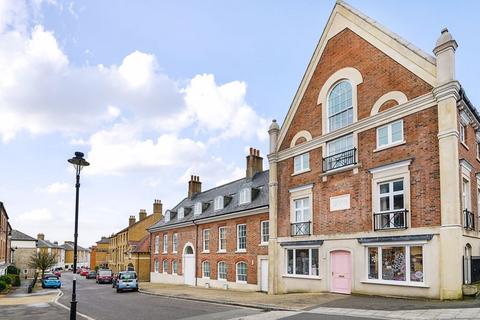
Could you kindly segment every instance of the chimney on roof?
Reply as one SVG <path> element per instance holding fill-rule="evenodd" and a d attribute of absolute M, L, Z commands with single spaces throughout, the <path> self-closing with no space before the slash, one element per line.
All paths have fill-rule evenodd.
<path fill-rule="evenodd" d="M 246 158 L 246 177 L 248 178 L 252 178 L 256 173 L 264 171 L 263 170 L 263 159 L 260 155 L 260 151 L 258 149 L 250 148 L 249 150 L 249 154 Z"/>
<path fill-rule="evenodd" d="M 147 217 L 147 213 L 145 209 L 140 209 L 139 214 L 139 221 L 140 221 L 146 218 Z"/>
<path fill-rule="evenodd" d="M 40 240 L 44 240 L 45 237 L 43 233 L 39 233 L 37 236 L 37 239 Z"/>
<path fill-rule="evenodd" d="M 153 214 L 161 216 L 163 211 L 163 206 L 161 200 L 155 199 L 153 205 Z"/>
<path fill-rule="evenodd" d="M 135 216 L 131 215 L 129 218 L 129 226 L 133 226 L 131 225 L 135 224 L 136 220 Z"/>
<path fill-rule="evenodd" d="M 458 46 L 457 42 L 449 32 L 447 28 L 441 29 L 441 34 L 436 43 L 436 45 L 433 51 L 436 57 L 437 73 L 437 85 L 439 85 L 455 80 L 455 52 Z"/>
<path fill-rule="evenodd" d="M 196 194 L 201 192 L 201 183 L 199 177 L 200 176 L 196 176 L 192 175 L 190 180 L 188 184 L 188 198 L 190 198 L 190 199 Z"/>
<path fill-rule="evenodd" d="M 58 241 L 56 241 L 52 242 L 56 245 L 58 245 Z"/>

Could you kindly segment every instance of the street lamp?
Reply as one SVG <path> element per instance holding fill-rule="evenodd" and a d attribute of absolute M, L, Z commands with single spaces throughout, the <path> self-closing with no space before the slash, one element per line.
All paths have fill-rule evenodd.
<path fill-rule="evenodd" d="M 73 274 L 74 272 L 72 291 L 72 296 L 70 312 L 70 320 L 76 320 L 76 307 L 77 303 L 76 298 L 76 279 L 75 277 L 77 265 L 77 249 L 78 227 L 78 217 L 79 199 L 80 177 L 80 173 L 83 167 L 90 165 L 83 157 L 85 155 L 81 152 L 75 152 L 75 156 L 67 161 L 74 166 L 76 173 L 76 185 L 75 183 L 76 191 L 75 214 L 74 246 Z"/>

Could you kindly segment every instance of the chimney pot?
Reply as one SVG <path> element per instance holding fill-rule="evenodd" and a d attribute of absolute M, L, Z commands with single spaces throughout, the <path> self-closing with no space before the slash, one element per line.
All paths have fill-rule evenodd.
<path fill-rule="evenodd" d="M 146 218 L 147 214 L 145 209 L 140 209 L 139 214 L 139 221 L 140 221 Z"/>
<path fill-rule="evenodd" d="M 162 212 L 163 210 L 161 200 L 156 199 L 154 200 L 153 209 L 153 214 L 162 216 Z"/>
<path fill-rule="evenodd" d="M 260 151 L 259 150 L 254 148 L 250 148 L 250 153 L 246 158 L 246 177 L 248 178 L 252 178 L 255 174 L 263 171 L 263 159 L 260 155 Z"/>
<path fill-rule="evenodd" d="M 37 239 L 40 240 L 44 240 L 44 236 L 45 237 L 43 233 L 40 233 L 37 235 Z"/>
<path fill-rule="evenodd" d="M 196 194 L 201 192 L 201 186 L 200 177 L 198 176 L 193 175 L 192 177 L 191 175 L 191 179 L 188 184 L 188 196 L 190 199 Z"/>
<path fill-rule="evenodd" d="M 129 226 L 133 225 L 133 223 L 134 225 L 136 221 L 135 216 L 131 215 L 129 218 Z"/>

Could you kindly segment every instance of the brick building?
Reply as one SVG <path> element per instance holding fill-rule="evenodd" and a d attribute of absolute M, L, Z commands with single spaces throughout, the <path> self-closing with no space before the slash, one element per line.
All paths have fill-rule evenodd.
<path fill-rule="evenodd" d="M 3 275 L 6 271 L 6 269 L 11 262 L 11 234 L 12 230 L 11 226 L 9 222 L 9 217 L 5 208 L 2 202 L 0 202 L 0 275 Z"/>
<path fill-rule="evenodd" d="M 12 262 L 15 266 L 21 270 L 21 276 L 31 278 L 34 276 L 36 270 L 29 267 L 29 263 L 32 256 L 36 253 L 37 249 L 37 239 L 34 238 L 17 230 L 13 229 L 12 232 L 11 244 L 13 251 Z"/>
<path fill-rule="evenodd" d="M 246 290 L 268 290 L 268 241 L 269 233 L 268 210 L 268 171 L 263 171 L 263 161 L 258 150 L 250 149 L 250 153 L 247 157 L 246 177 L 206 191 L 201 191 L 201 183 L 198 176 L 192 176 L 188 184 L 188 196 L 171 209 L 166 211 L 164 218 L 148 229 L 151 234 L 151 282 L 184 284 L 196 286 Z"/>
<path fill-rule="evenodd" d="M 108 254 L 109 244 L 110 242 L 109 238 L 105 237 L 102 236 L 100 240 L 95 243 L 97 244 L 91 247 L 90 262 L 90 269 L 92 270 L 96 267 L 94 266 L 98 266 L 101 268 L 108 268 Z"/>
<path fill-rule="evenodd" d="M 454 73 L 456 43 L 447 29 L 443 29 L 433 51 L 435 56 L 427 54 L 341 1 L 337 1 L 281 128 L 274 121 L 270 128 L 270 240 L 269 245 L 270 273 L 269 293 L 280 293 L 304 291 L 413 296 L 447 299 L 462 297 L 462 283 L 469 282 L 470 266 L 468 260 L 462 270 L 463 256 L 480 255 L 480 246 L 477 217 L 479 212 L 480 195 L 480 117 L 466 96 Z"/>

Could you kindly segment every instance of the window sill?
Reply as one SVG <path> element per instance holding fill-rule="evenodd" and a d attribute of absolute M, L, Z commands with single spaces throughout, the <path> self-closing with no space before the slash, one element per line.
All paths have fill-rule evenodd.
<path fill-rule="evenodd" d="M 320 174 L 320 177 L 325 177 L 339 173 L 356 169 L 360 167 L 362 165 L 359 163 L 355 164 L 354 164 L 339 168 L 330 170 Z"/>
<path fill-rule="evenodd" d="M 202 277 L 203 280 L 210 280 L 210 277 Z"/>
<path fill-rule="evenodd" d="M 220 250 L 215 253 L 221 254 L 224 254 L 228 252 L 225 250 Z"/>
<path fill-rule="evenodd" d="M 465 147 L 468 151 L 469 149 L 469 147 L 462 141 L 459 142 L 464 146 L 462 147 Z"/>
<path fill-rule="evenodd" d="M 304 279 L 317 280 L 321 280 L 323 279 L 319 276 L 303 275 L 285 274 L 281 276 L 284 278 L 294 278 L 299 279 L 297 278 Z"/>
<path fill-rule="evenodd" d="M 210 253 L 210 251 L 208 250 L 204 250 L 200 253 Z"/>
<path fill-rule="evenodd" d="M 369 284 L 389 285 L 397 286 L 410 287 L 426 288 L 430 288 L 429 286 L 424 283 L 415 283 L 411 282 L 407 283 L 408 282 L 393 281 L 373 280 L 364 280 L 360 282 L 362 283 Z"/>
<path fill-rule="evenodd" d="M 268 242 L 263 242 L 258 245 L 260 246 L 268 246 Z"/>
<path fill-rule="evenodd" d="M 245 249 L 239 249 L 234 252 L 236 253 L 246 253 L 247 250 Z"/>
<path fill-rule="evenodd" d="M 406 141 L 404 140 L 399 142 L 398 142 L 383 146 L 379 147 L 377 145 L 377 147 L 374 151 L 373 149 L 374 154 L 376 152 L 378 152 L 395 147 L 406 144 Z"/>
<path fill-rule="evenodd" d="M 302 170 L 297 172 L 292 173 L 291 176 L 294 176 L 309 172 L 311 171 L 310 167 L 309 169 Z"/>
<path fill-rule="evenodd" d="M 168 254 L 168 252 L 167 251 L 163 251 L 162 254 Z"/>
<path fill-rule="evenodd" d="M 176 251 L 172 251 L 173 254 L 177 254 L 179 252 Z"/>
<path fill-rule="evenodd" d="M 247 281 L 244 281 L 236 280 L 236 283 L 243 284 L 247 284 Z"/>

